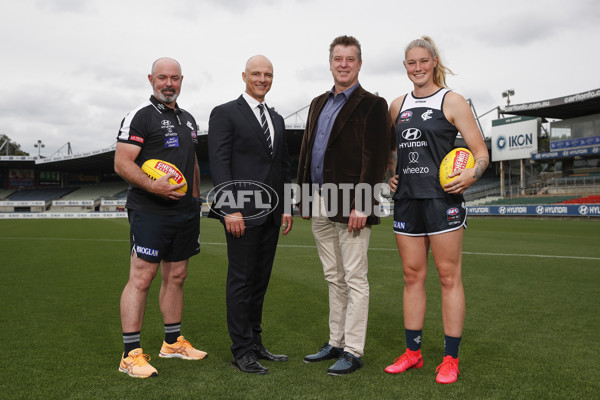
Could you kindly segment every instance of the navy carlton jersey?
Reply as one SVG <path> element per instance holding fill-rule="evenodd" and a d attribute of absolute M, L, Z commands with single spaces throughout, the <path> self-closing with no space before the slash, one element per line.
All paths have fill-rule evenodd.
<path fill-rule="evenodd" d="M 140 167 L 148 159 L 158 159 L 172 163 L 183 173 L 188 185 L 187 195 L 179 200 L 167 200 L 138 188 L 130 186 L 125 207 L 145 212 L 163 214 L 176 214 L 193 205 L 194 201 L 192 194 L 197 138 L 197 123 L 190 113 L 177 107 L 173 109 L 166 106 L 152 95 L 149 100 L 142 104 L 132 111 L 123 119 L 117 138 L 118 142 L 133 144 L 141 147 L 141 151 L 135 161 Z"/>
<path fill-rule="evenodd" d="M 439 167 L 443 158 L 453 147 L 458 131 L 446 118 L 443 112 L 443 101 L 449 90 L 443 88 L 430 96 L 422 98 L 414 97 L 412 93 L 408 93 L 405 97 L 395 125 L 395 131 L 397 147 L 397 173 L 399 177 L 397 189 L 393 196 L 393 200 L 405 199 L 443 198 L 451 196 L 443 191 L 439 182 Z"/>

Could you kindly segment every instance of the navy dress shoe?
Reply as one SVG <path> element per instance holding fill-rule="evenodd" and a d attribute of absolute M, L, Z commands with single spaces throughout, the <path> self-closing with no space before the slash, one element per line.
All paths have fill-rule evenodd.
<path fill-rule="evenodd" d="M 268 373 L 268 369 L 263 366 L 257 361 L 257 357 L 253 351 L 249 351 L 241 357 L 239 359 L 233 358 L 231 364 L 240 371 L 245 373 L 258 374 L 260 375 Z"/>
<path fill-rule="evenodd" d="M 338 360 L 332 367 L 328 369 L 327 373 L 334 376 L 350 374 L 363 366 L 361 359 L 348 352 L 343 352 L 343 353 Z"/>
<path fill-rule="evenodd" d="M 321 349 L 317 353 L 306 356 L 303 361 L 306 363 L 317 362 L 329 359 L 339 358 L 343 352 L 342 348 L 332 346 L 328 343 L 325 343 Z"/>
<path fill-rule="evenodd" d="M 289 359 L 287 355 L 278 355 L 270 353 L 262 344 L 257 344 L 253 349 L 254 354 L 256 355 L 257 359 L 260 359 L 270 361 L 281 362 L 285 362 Z"/>

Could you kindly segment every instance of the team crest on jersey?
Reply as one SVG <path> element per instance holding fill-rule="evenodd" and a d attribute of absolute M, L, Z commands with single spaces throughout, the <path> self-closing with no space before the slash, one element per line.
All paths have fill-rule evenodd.
<path fill-rule="evenodd" d="M 432 118 L 431 116 L 433 113 L 434 112 L 430 109 L 429 109 L 421 115 L 421 116 L 424 122 L 425 121 Z"/>
<path fill-rule="evenodd" d="M 401 114 L 399 119 L 399 123 L 405 123 L 410 121 L 412 116 L 412 111 L 405 111 L 402 113 Z"/>

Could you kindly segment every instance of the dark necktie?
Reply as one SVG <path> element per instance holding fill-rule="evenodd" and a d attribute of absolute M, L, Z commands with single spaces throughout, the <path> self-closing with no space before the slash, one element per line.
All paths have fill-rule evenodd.
<path fill-rule="evenodd" d="M 271 136 L 265 113 L 264 106 L 263 104 L 259 104 L 258 107 L 260 111 L 260 116 L 261 124 L 269 150 L 271 157 L 273 154 L 273 150 L 272 145 Z"/>

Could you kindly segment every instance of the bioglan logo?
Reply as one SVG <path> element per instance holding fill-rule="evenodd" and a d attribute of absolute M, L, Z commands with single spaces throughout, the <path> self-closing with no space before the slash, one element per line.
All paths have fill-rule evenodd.
<path fill-rule="evenodd" d="M 394 229 L 399 230 L 405 230 L 405 222 L 398 221 L 394 221 L 393 225 Z"/>
<path fill-rule="evenodd" d="M 419 155 L 419 153 L 415 152 L 410 152 L 408 155 L 409 163 L 418 163 Z"/>
<path fill-rule="evenodd" d="M 154 249 L 151 249 L 137 245 L 135 247 L 135 251 L 137 254 L 141 254 L 150 256 L 154 257 L 158 257 L 159 251 Z"/>

